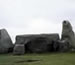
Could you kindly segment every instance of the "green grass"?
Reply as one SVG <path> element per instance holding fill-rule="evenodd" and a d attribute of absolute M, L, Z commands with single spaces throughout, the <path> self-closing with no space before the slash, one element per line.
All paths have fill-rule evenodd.
<path fill-rule="evenodd" d="M 15 56 L 11 54 L 4 54 L 2 55 L 1 53 L 0 58 L 0 65 L 75 65 L 75 53 L 49 53 L 45 54 L 27 54 L 20 56 Z M 41 61 L 31 62 L 23 62 L 27 60 L 39 60 Z"/>

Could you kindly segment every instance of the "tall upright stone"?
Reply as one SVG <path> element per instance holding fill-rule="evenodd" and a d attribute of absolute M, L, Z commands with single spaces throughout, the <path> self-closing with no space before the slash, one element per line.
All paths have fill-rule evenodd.
<path fill-rule="evenodd" d="M 62 36 L 61 40 L 66 40 L 70 45 L 71 46 L 74 48 L 75 48 L 75 35 L 73 31 L 72 27 L 69 21 L 65 20 L 66 21 L 63 21 L 62 31 L 62 35 L 61 38 Z"/>
<path fill-rule="evenodd" d="M 6 53 L 11 52 L 13 48 L 13 44 L 10 37 L 8 33 L 5 29 L 1 29 L 0 32 L 0 53 Z"/>

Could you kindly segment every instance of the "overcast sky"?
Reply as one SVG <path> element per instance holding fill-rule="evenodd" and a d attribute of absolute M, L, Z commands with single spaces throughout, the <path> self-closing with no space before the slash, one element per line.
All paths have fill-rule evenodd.
<path fill-rule="evenodd" d="M 15 41 L 15 37 L 16 35 L 25 34 L 32 34 L 47 33 L 59 33 L 61 36 L 62 26 L 62 21 L 65 20 L 69 20 L 71 23 L 73 27 L 73 28 L 75 32 L 75 0 L 0 0 L 0 29 L 4 28 L 7 29 L 7 30 L 11 37 L 14 43 Z"/>

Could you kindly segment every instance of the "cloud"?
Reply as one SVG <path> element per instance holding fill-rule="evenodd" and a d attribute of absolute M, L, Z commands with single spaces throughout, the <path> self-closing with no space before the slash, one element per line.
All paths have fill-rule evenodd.
<path fill-rule="evenodd" d="M 74 26 L 75 22 L 74 23 L 75 19 L 75 1 L 73 0 L 1 0 L 0 3 L 0 28 L 6 28 L 11 36 L 13 41 L 15 41 L 15 36 L 21 34 L 29 34 L 44 33 L 57 33 L 61 34 L 61 29 L 62 25 L 61 25 L 63 20 L 65 19 L 69 19 L 67 20 L 71 21 L 71 22 L 73 26 L 74 31 L 75 29 L 75 24 Z"/>

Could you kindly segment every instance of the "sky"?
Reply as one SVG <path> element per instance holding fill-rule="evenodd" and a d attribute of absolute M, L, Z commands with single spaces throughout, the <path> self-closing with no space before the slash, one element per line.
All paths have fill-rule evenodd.
<path fill-rule="evenodd" d="M 69 20 L 72 26 L 73 26 L 73 30 L 75 31 L 75 21 L 74 23 L 75 19 L 75 0 L 0 0 L 0 29 L 5 28 L 8 32 L 11 37 L 12 41 L 15 42 L 15 39 L 16 35 L 29 34 L 37 34 L 44 33 L 48 34 L 53 33 L 58 33 L 60 36 L 61 38 L 62 26 L 62 21 L 65 20 Z"/>

